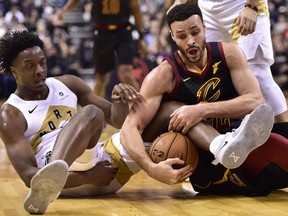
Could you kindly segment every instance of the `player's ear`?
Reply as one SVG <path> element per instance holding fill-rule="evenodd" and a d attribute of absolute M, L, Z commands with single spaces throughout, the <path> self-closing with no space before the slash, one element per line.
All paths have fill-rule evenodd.
<path fill-rule="evenodd" d="M 172 39 L 173 39 L 174 42 L 175 40 L 175 39 L 172 31 L 170 29 L 170 34 Z"/>
<path fill-rule="evenodd" d="M 16 78 L 16 71 L 13 66 L 10 66 L 10 70 L 12 75 Z"/>
<path fill-rule="evenodd" d="M 203 23 L 204 32 L 206 32 L 206 26 L 204 20 Z"/>

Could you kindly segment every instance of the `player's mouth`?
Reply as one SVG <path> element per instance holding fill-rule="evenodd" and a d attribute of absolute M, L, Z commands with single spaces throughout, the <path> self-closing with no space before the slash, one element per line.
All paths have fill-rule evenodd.
<path fill-rule="evenodd" d="M 198 51 L 198 49 L 197 48 L 193 48 L 188 50 L 188 54 L 193 58 L 197 57 Z"/>
<path fill-rule="evenodd" d="M 35 83 L 39 86 L 45 86 L 45 83 L 46 79 L 44 78 L 40 79 L 35 80 Z"/>

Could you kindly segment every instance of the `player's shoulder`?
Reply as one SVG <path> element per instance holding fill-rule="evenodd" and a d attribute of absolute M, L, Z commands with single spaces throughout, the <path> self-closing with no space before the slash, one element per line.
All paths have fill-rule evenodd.
<path fill-rule="evenodd" d="M 61 82 L 69 88 L 71 87 L 72 88 L 76 86 L 74 85 L 82 85 L 84 81 L 80 78 L 74 75 L 66 74 L 67 75 L 63 75 L 55 77 L 54 77 L 55 79 Z"/>
<path fill-rule="evenodd" d="M 174 76 L 173 75 L 173 70 L 172 66 L 168 63 L 169 62 L 165 60 L 162 62 L 156 67 L 147 75 L 149 75 L 155 79 L 159 79 L 163 81 L 173 80 Z"/>
<path fill-rule="evenodd" d="M 231 51 L 233 52 L 236 48 L 236 50 L 240 49 L 240 48 L 236 42 L 221 42 L 223 50 L 226 51 Z"/>
<path fill-rule="evenodd" d="M 240 54 L 241 56 L 243 53 L 243 52 L 240 47 L 236 43 L 232 42 L 222 42 L 222 47 L 224 54 L 227 59 L 227 57 L 231 57 L 233 56 L 237 58 L 238 58 Z"/>
<path fill-rule="evenodd" d="M 19 120 L 24 118 L 20 110 L 14 106 L 8 103 L 4 103 L 6 104 L 3 104 L 0 110 L 0 130 L 3 131 L 7 131 L 5 130 L 9 128 L 8 125 L 10 125 L 11 122 L 14 126 L 22 124 L 21 123 Z M 17 118 L 14 117 L 17 116 Z"/>
<path fill-rule="evenodd" d="M 164 61 L 161 63 L 150 72 L 145 78 L 143 84 L 142 82 L 142 86 L 148 87 L 150 89 L 153 85 L 154 91 L 156 87 L 158 91 L 160 88 L 162 92 L 163 93 L 169 91 L 169 89 L 173 87 L 174 83 L 174 78 L 173 71 L 171 65 L 166 61 Z"/>

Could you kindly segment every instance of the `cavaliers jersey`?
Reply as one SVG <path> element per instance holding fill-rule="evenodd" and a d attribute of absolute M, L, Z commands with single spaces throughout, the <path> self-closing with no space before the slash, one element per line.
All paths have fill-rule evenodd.
<path fill-rule="evenodd" d="M 34 152 L 36 154 L 41 146 L 45 145 L 45 143 L 57 136 L 59 131 L 69 120 L 77 111 L 77 97 L 68 87 L 58 80 L 54 78 L 46 78 L 46 84 L 49 90 L 48 98 L 44 100 L 35 100 L 27 101 L 22 99 L 15 94 L 11 94 L 7 101 L 5 103 L 9 104 L 15 107 L 20 110 L 24 117 L 26 121 L 27 127 L 24 135 L 30 142 Z"/>
<path fill-rule="evenodd" d="M 121 26 L 129 23 L 129 19 L 131 14 L 130 1 L 131 0 L 93 0 L 92 15 L 93 21 L 102 25 L 108 26 L 110 25 Z"/>
<path fill-rule="evenodd" d="M 203 72 L 197 73 L 189 71 L 181 59 L 177 50 L 171 55 L 166 58 L 166 59 L 172 67 L 175 79 L 175 86 L 171 93 L 164 95 L 163 100 L 174 100 L 189 105 L 197 104 L 201 102 L 211 102 L 229 100 L 239 96 L 233 85 L 229 69 L 226 62 L 221 42 L 217 42 L 206 43 L 207 53 L 207 65 Z M 226 118 L 206 119 L 219 131 L 226 131 L 239 126 L 239 120 L 234 120 Z"/>

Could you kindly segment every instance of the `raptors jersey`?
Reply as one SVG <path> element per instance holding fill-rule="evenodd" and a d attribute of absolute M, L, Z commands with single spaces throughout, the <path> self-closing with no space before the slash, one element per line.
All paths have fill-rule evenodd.
<path fill-rule="evenodd" d="M 35 154 L 39 151 L 39 148 L 43 147 L 45 143 L 50 142 L 51 139 L 55 139 L 57 136 L 59 131 L 76 112 L 77 110 L 77 98 L 75 94 L 70 90 L 61 82 L 54 78 L 46 78 L 46 84 L 49 90 L 49 94 L 46 100 L 38 100 L 26 101 L 22 99 L 15 94 L 11 94 L 7 101 L 5 102 L 15 107 L 20 110 L 24 117 L 26 121 L 27 127 L 24 135 L 30 142 Z"/>
<path fill-rule="evenodd" d="M 92 15 L 93 21 L 102 25 L 115 25 L 117 26 L 127 24 L 129 23 L 129 19 L 131 14 L 130 4 L 130 0 L 93 0 Z"/>
<path fill-rule="evenodd" d="M 218 42 L 212 42 L 206 44 L 207 52 L 207 64 L 205 69 L 203 72 L 199 73 L 190 72 L 186 67 L 179 55 L 178 51 L 175 52 L 166 59 L 172 67 L 176 83 L 174 88 L 170 94 L 165 94 L 162 100 L 174 100 L 190 105 L 197 104 L 200 102 L 211 102 L 228 100 L 237 97 L 238 95 L 233 85 L 229 69 L 226 63 L 225 57 L 223 52 L 222 43 Z M 227 118 L 223 118 L 219 119 L 206 119 L 219 131 L 226 131 L 238 126 L 239 120 L 235 121 Z"/>

